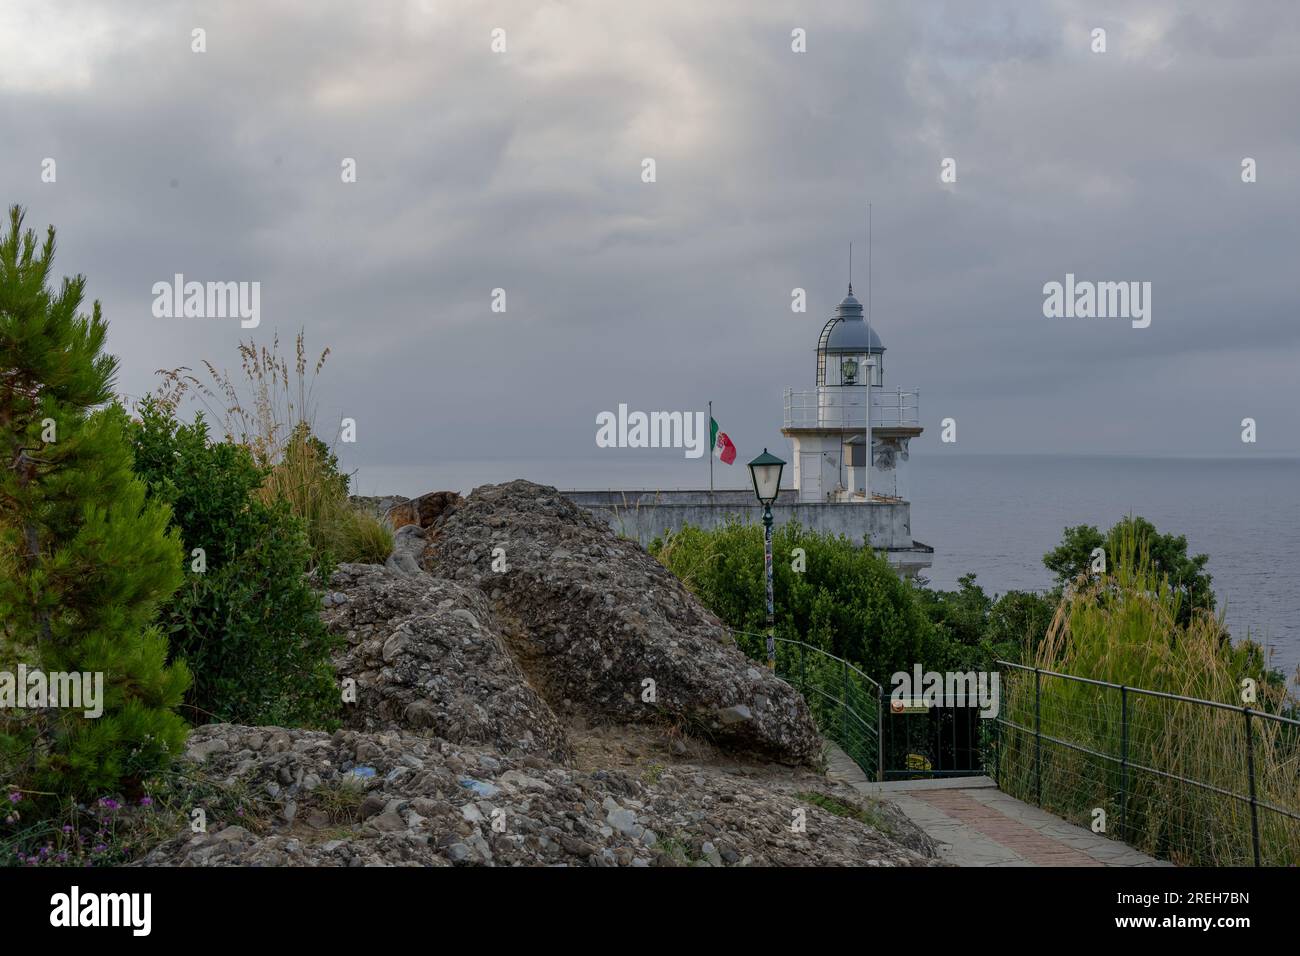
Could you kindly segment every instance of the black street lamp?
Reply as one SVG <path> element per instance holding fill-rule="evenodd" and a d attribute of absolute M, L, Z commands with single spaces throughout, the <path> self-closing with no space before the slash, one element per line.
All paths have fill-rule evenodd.
<path fill-rule="evenodd" d="M 773 582 L 772 532 L 773 520 L 771 508 L 779 493 L 781 473 L 786 462 L 768 453 L 766 447 L 762 454 L 748 464 L 751 474 L 756 496 L 763 506 L 765 553 L 767 631 L 766 646 L 769 668 L 775 668 L 774 611 Z"/>

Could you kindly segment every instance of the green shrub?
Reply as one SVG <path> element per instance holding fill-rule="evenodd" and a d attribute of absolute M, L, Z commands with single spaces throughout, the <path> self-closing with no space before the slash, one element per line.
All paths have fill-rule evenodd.
<path fill-rule="evenodd" d="M 1104 536 L 1095 526 L 1083 525 L 1065 528 L 1060 546 L 1043 556 L 1043 564 L 1055 575 L 1057 585 L 1062 588 L 1090 575 L 1094 549 L 1103 548 L 1108 564 L 1116 561 L 1130 539 L 1144 549 L 1155 575 L 1164 578 L 1179 597 L 1179 623 L 1187 625 L 1196 610 L 1215 610 L 1216 603 L 1211 575 L 1204 570 L 1209 558 L 1206 554 L 1188 555 L 1186 536 L 1159 533 L 1153 524 L 1140 516 L 1128 516 L 1119 521 Z"/>
<path fill-rule="evenodd" d="M 1084 825 L 1092 823 L 1095 807 L 1105 810 L 1109 832 L 1148 852 L 1188 865 L 1249 865 L 1252 861 L 1252 822 L 1248 804 L 1253 768 L 1254 790 L 1261 802 L 1300 812 L 1300 789 L 1296 775 L 1300 746 L 1293 728 L 1261 717 L 1253 720 L 1250 758 L 1242 712 L 1055 677 L 1020 671 L 1007 674 L 1002 688 L 1002 739 L 999 746 L 998 775 L 1002 788 L 1029 801 L 1041 791 L 1044 807 Z M 1182 622 L 1182 591 L 1159 572 L 1143 537 L 1132 527 L 1116 538 L 1107 574 L 1067 594 L 1032 662 L 1038 668 L 1136 688 L 1241 707 L 1243 680 L 1250 677 L 1259 688 L 1252 710 L 1281 713 L 1292 704 L 1282 688 L 1264 681 L 1264 661 L 1259 646 L 1246 640 L 1235 646 L 1222 640 L 1222 622 L 1203 609 Z M 1258 823 L 1264 863 L 1293 863 L 1300 858 L 1300 823 L 1276 811 L 1260 809 Z M 1043 745 L 1016 727 L 1042 727 Z"/>
<path fill-rule="evenodd" d="M 212 442 L 201 414 L 192 425 L 179 424 L 169 409 L 146 399 L 132 430 L 137 472 L 148 482 L 151 494 L 170 503 L 186 550 L 185 582 L 161 617 L 176 653 L 186 656 L 195 677 L 189 705 L 204 718 L 249 724 L 331 725 L 340 704 L 329 656 L 336 643 L 319 618 L 320 597 L 307 576 L 313 555 L 303 525 L 283 499 L 264 502 L 258 495 L 264 475 L 246 448 L 229 442 Z M 195 549 L 203 549 L 204 568 L 196 564 Z M 317 565 L 319 574 L 327 574 L 328 565 Z"/>
<path fill-rule="evenodd" d="M 949 651 L 950 662 L 955 670 L 991 670 L 999 659 L 1018 662 L 1032 656 L 1052 620 L 1059 598 L 1055 595 L 1043 596 L 1031 592 L 1011 591 L 1000 597 L 990 598 L 976 582 L 975 573 L 960 577 L 958 591 L 940 591 L 922 587 L 915 589 L 928 618 L 938 629 Z"/>
<path fill-rule="evenodd" d="M 361 509 L 349 507 L 349 517 L 340 522 L 338 537 L 335 547 L 340 562 L 371 564 L 383 564 L 392 553 L 394 542 L 392 529 L 376 516 Z"/>
<path fill-rule="evenodd" d="M 928 668 L 945 669 L 953 656 L 923 612 L 913 585 L 901 578 L 885 559 L 843 537 L 818 534 L 789 521 L 775 530 L 773 544 L 776 629 L 777 637 L 802 640 L 853 662 L 887 687 L 890 675 L 920 662 Z M 652 545 L 652 552 L 710 609 L 733 628 L 758 632 L 766 629 L 762 526 L 733 521 L 709 531 L 688 527 Z M 795 548 L 804 549 L 804 571 L 794 570 Z"/>
<path fill-rule="evenodd" d="M 23 661 L 50 672 L 86 672 L 103 675 L 103 715 L 90 718 L 70 707 L 4 711 L 0 716 L 0 784 L 22 798 L 25 790 L 84 797 L 135 785 L 165 765 L 182 746 L 188 729 L 176 711 L 191 678 L 183 662 L 167 666 L 167 637 L 154 625 L 157 610 L 181 584 L 181 549 L 165 502 L 146 499 L 145 485 L 133 475 L 125 414 L 117 405 L 94 410 L 110 400 L 117 362 L 102 352 L 107 330 L 97 301 L 89 318 L 80 312 L 86 279 L 79 276 L 52 288 L 53 228 L 39 252 L 34 232 L 22 230 L 22 211 L 14 206 L 7 235 L 0 242 L 0 461 L 0 659 L 6 668 Z"/>
<path fill-rule="evenodd" d="M 302 423 L 292 434 L 279 461 L 270 468 L 260 494 L 264 502 L 283 501 L 303 521 L 311 547 L 314 563 L 383 563 L 392 551 L 392 532 L 375 517 L 353 506 L 349 500 L 347 475 L 339 473 L 336 456 Z"/>
<path fill-rule="evenodd" d="M 336 454 L 314 433 L 316 380 L 330 353 L 326 348 L 313 363 L 309 360 L 303 333 L 298 333 L 292 357 L 281 353 L 278 335 L 268 348 L 250 341 L 239 343 L 240 376 L 219 371 L 211 362 L 203 362 L 208 374 L 206 383 L 181 368 L 162 372 L 163 384 L 158 393 L 160 405 L 175 410 L 189 397 L 197 398 L 211 413 L 228 442 L 248 450 L 255 464 L 266 472 L 258 495 L 267 506 L 282 499 L 303 523 L 311 549 L 313 567 L 343 562 L 382 563 L 392 551 L 391 535 L 372 517 L 361 513 L 349 502 L 349 476 L 340 471 Z"/>

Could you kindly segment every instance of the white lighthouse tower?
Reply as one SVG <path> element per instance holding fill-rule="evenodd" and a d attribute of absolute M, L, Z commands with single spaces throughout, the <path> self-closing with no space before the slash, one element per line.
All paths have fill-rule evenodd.
<path fill-rule="evenodd" d="M 850 283 L 848 292 L 822 330 L 816 350 L 816 389 L 808 390 L 786 389 L 784 433 L 792 441 L 794 484 L 802 503 L 897 501 L 907 499 L 906 468 L 909 441 L 923 432 L 919 424 L 919 395 L 915 389 L 885 389 L 883 356 L 885 349 L 875 329 L 871 328 Z"/>

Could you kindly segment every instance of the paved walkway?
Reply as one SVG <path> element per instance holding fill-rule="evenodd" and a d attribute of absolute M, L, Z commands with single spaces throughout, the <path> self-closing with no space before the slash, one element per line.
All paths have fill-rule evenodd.
<path fill-rule="evenodd" d="M 960 866 L 1169 866 L 1125 844 L 1094 833 L 1001 792 L 988 776 L 887 782 L 870 782 L 854 762 L 834 744 L 828 744 L 828 775 L 873 798 L 890 801 L 936 841 L 941 858 Z"/>

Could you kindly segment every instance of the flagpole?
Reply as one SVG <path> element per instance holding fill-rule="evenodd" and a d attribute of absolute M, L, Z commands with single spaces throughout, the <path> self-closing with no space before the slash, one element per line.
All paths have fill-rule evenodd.
<path fill-rule="evenodd" d="M 710 491 L 710 496 L 712 499 L 714 486 L 713 479 L 713 447 L 708 450 L 710 484 L 709 485 Z M 710 400 L 708 403 L 709 424 L 710 434 L 712 434 L 712 424 L 713 420 L 712 413 L 712 403 Z"/>

